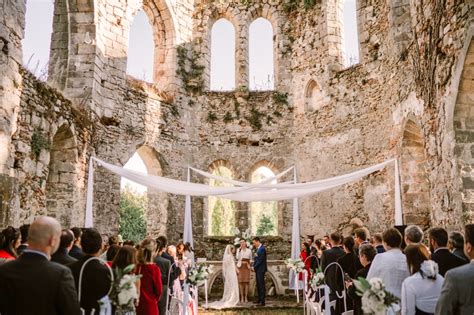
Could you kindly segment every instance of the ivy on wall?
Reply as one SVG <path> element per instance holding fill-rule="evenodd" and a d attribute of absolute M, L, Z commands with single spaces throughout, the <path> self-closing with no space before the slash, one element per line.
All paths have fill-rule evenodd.
<path fill-rule="evenodd" d="M 198 93 L 202 91 L 204 87 L 204 81 L 202 77 L 205 67 L 198 63 L 199 55 L 193 50 L 189 50 L 182 45 L 177 47 L 177 74 L 180 78 L 183 84 L 185 91 L 191 93 Z"/>
<path fill-rule="evenodd" d="M 36 129 L 33 134 L 32 136 L 32 140 L 31 145 L 32 151 L 36 158 L 37 160 L 43 148 L 44 149 L 49 150 L 51 146 L 49 140 L 45 137 L 40 129 Z"/>

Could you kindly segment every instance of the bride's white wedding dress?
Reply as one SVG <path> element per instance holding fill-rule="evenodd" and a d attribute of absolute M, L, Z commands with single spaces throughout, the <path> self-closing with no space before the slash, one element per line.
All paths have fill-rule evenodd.
<path fill-rule="evenodd" d="M 235 260 L 231 250 L 233 246 L 228 245 L 225 250 L 223 261 L 223 267 L 222 271 L 224 282 L 224 289 L 223 296 L 221 300 L 209 304 L 209 308 L 218 309 L 231 308 L 236 306 L 239 302 L 239 291 L 237 273 L 236 269 Z"/>

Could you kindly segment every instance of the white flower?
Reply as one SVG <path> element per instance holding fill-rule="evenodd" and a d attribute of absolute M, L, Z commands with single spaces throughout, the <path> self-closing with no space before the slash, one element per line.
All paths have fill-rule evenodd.
<path fill-rule="evenodd" d="M 121 289 L 118 295 L 118 299 L 119 305 L 127 305 L 133 300 L 138 298 L 137 290 L 134 283 L 130 283 L 130 285 L 127 283 L 123 288 L 121 284 Z M 124 279 L 121 279 L 120 283 L 122 284 L 122 283 Z"/>
<path fill-rule="evenodd" d="M 385 291 L 382 290 L 382 291 L 377 292 L 377 295 L 379 298 L 380 299 L 383 301 L 385 299 L 386 295 Z"/>
<path fill-rule="evenodd" d="M 378 278 L 373 278 L 369 280 L 369 284 L 371 285 L 371 290 L 375 292 L 377 292 L 381 290 L 384 290 L 384 285 L 382 279 Z"/>

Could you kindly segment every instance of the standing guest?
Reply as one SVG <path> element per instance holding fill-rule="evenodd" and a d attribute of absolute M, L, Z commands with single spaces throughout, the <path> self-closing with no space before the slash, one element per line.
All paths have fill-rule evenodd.
<path fill-rule="evenodd" d="M 385 249 L 382 242 L 382 234 L 378 233 L 377 233 L 373 235 L 373 246 L 375 247 L 377 254 L 384 253 L 385 251 Z"/>
<path fill-rule="evenodd" d="M 331 267 L 327 268 L 331 263 L 335 262 L 345 254 L 344 250 L 341 245 L 342 241 L 342 236 L 337 232 L 335 232 L 330 235 L 330 240 L 331 248 L 323 252 L 321 259 L 321 263 L 322 271 L 325 272 L 325 281 L 331 290 L 330 296 L 331 300 L 337 300 L 336 305 L 336 313 L 341 313 L 343 308 L 342 301 L 338 299 L 336 291 L 339 292 L 343 291 L 344 287 L 343 287 L 341 279 L 340 270 L 336 265 L 331 265 Z"/>
<path fill-rule="evenodd" d="M 309 281 L 311 276 L 310 274 L 311 262 L 311 258 L 308 258 L 311 256 L 311 252 L 309 244 L 307 242 L 303 242 L 302 245 L 300 254 L 300 258 L 302 262 L 303 262 L 305 266 L 305 270 L 307 271 L 307 280 Z M 299 276 L 299 280 L 302 281 L 303 281 L 303 273 L 300 273 Z"/>
<path fill-rule="evenodd" d="M 168 246 L 166 236 L 159 236 L 156 241 L 156 242 L 161 244 L 165 250 L 162 253 L 161 257 L 170 261 L 171 267 L 171 271 L 169 274 L 168 282 L 169 286 L 170 294 L 173 294 L 173 285 L 174 281 L 178 278 L 181 273 L 181 271 L 176 262 L 174 258 L 168 254 L 166 250 Z"/>
<path fill-rule="evenodd" d="M 467 262 L 465 263 L 469 262 L 469 261 L 468 257 L 464 254 L 464 237 L 462 233 L 458 232 L 451 232 L 449 235 L 449 243 L 450 249 L 454 255 L 455 255 L 461 258 Z"/>
<path fill-rule="evenodd" d="M 169 289 L 173 295 L 178 297 L 179 298 L 180 298 L 182 294 L 181 279 L 182 279 L 186 276 L 185 271 L 178 259 L 176 250 L 176 246 L 172 245 L 169 245 L 166 251 L 169 256 L 173 258 L 177 267 L 176 270 L 179 270 L 179 274 L 174 279 L 170 279 Z"/>
<path fill-rule="evenodd" d="M 168 294 L 168 276 L 170 272 L 171 266 L 171 262 L 167 259 L 162 256 L 165 250 L 165 245 L 157 241 L 157 254 L 154 260 L 155 264 L 159 267 L 161 273 L 162 283 L 162 294 L 159 300 L 158 304 L 159 314 L 166 314 L 166 306 Z"/>
<path fill-rule="evenodd" d="M 117 244 L 117 245 L 114 245 L 110 246 L 108 250 L 107 249 L 106 258 L 107 264 L 111 267 L 112 267 L 114 259 L 121 248 L 122 247 Z M 126 246 L 128 245 L 123 245 Z"/>
<path fill-rule="evenodd" d="M 360 246 L 364 244 L 368 244 L 368 238 L 367 229 L 365 228 L 358 228 L 354 230 L 354 238 L 355 244 L 354 248 L 356 248 L 357 250 L 356 252 L 358 253 L 358 249 Z"/>
<path fill-rule="evenodd" d="M 406 245 L 420 244 L 423 240 L 423 232 L 421 228 L 419 226 L 415 225 L 409 225 L 409 226 L 405 228 L 404 233 L 405 234 L 404 238 Z"/>
<path fill-rule="evenodd" d="M 401 304 L 402 308 L 401 315 L 417 315 L 434 314 L 435 308 L 440 295 L 442 286 L 444 279 L 438 272 L 438 267 L 436 263 L 429 259 L 429 253 L 425 246 L 421 244 L 414 244 L 406 246 L 405 251 L 407 263 L 411 276 L 405 279 L 402 285 L 402 289 Z"/>
<path fill-rule="evenodd" d="M 325 249 L 330 249 L 331 247 L 331 241 L 329 236 L 327 235 L 326 234 L 323 238 L 323 245 L 327 248 Z"/>
<path fill-rule="evenodd" d="M 470 315 L 474 314 L 474 291 L 473 287 L 474 281 L 474 224 L 470 224 L 465 226 L 465 233 L 464 254 L 470 259 L 470 263 L 451 270 L 447 272 L 445 278 L 440 297 L 437 304 L 435 314 L 440 315 L 449 315 L 453 314 L 460 315 Z"/>
<path fill-rule="evenodd" d="M 16 259 L 18 256 L 16 249 L 20 246 L 21 239 L 19 230 L 13 227 L 9 226 L 3 230 L 0 234 L 0 262 L 10 260 Z"/>
<path fill-rule="evenodd" d="M 157 244 L 155 240 L 151 239 L 145 239 L 140 245 L 138 252 L 138 260 L 137 273 L 142 275 L 140 282 L 140 297 L 137 309 L 137 315 L 159 315 L 158 307 L 158 303 L 162 294 L 162 276 L 159 267 L 154 262 L 157 249 Z"/>
<path fill-rule="evenodd" d="M 183 242 L 179 242 L 176 246 L 177 255 L 178 259 L 182 260 L 184 255 L 185 247 Z"/>
<path fill-rule="evenodd" d="M 265 286 L 265 274 L 267 271 L 267 254 L 266 250 L 261 241 L 259 237 L 254 237 L 252 241 L 255 249 L 256 247 L 256 255 L 254 259 L 253 267 L 252 269 L 255 273 L 256 282 L 258 295 L 258 301 L 256 301 L 257 306 L 265 306 L 266 293 Z"/>
<path fill-rule="evenodd" d="M 74 227 L 70 230 L 73 232 L 74 236 L 74 242 L 73 246 L 69 252 L 69 255 L 74 258 L 78 260 L 82 259 L 84 255 L 80 246 L 81 243 L 82 229 L 77 227 Z"/>
<path fill-rule="evenodd" d="M 74 278 L 77 290 L 81 292 L 80 304 L 86 315 L 94 313 L 94 314 L 98 314 L 100 310 L 99 302 L 98 301 L 108 294 L 111 286 L 111 278 L 109 268 L 95 258 L 100 256 L 103 244 L 101 235 L 95 228 L 86 228 L 82 234 L 81 239 L 81 245 L 84 256 L 80 260 L 68 266 L 71 268 Z M 80 271 L 85 263 L 83 270 L 81 287 L 79 287 L 79 281 Z"/>
<path fill-rule="evenodd" d="M 348 274 L 350 278 L 354 278 L 357 271 L 362 268 L 357 257 L 354 252 L 355 240 L 351 237 L 346 237 L 343 241 L 344 256 L 340 257 L 337 261 L 341 266 L 344 272 Z"/>
<path fill-rule="evenodd" d="M 135 247 L 135 242 L 132 240 L 127 240 L 123 242 L 123 246 L 127 245 L 130 246 Z"/>
<path fill-rule="evenodd" d="M 195 259 L 194 250 L 189 242 L 186 242 L 184 252 L 184 256 L 186 257 L 187 265 L 191 267 L 193 267 L 195 263 Z"/>
<path fill-rule="evenodd" d="M 56 262 L 63 265 L 68 265 L 73 263 L 77 261 L 77 260 L 69 255 L 68 254 L 69 250 L 72 248 L 74 241 L 74 236 L 71 230 L 62 230 L 60 238 L 60 242 L 58 250 L 52 255 L 51 260 L 51 261 Z"/>
<path fill-rule="evenodd" d="M 240 240 L 240 246 L 236 254 L 238 273 L 238 278 L 240 297 L 240 302 L 244 302 L 244 303 L 248 302 L 248 289 L 250 280 L 251 262 L 252 258 L 252 254 L 251 250 L 247 246 L 247 242 L 244 240 Z"/>
<path fill-rule="evenodd" d="M 19 228 L 21 236 L 21 243 L 19 247 L 17 249 L 17 254 L 20 255 L 28 246 L 28 232 L 30 225 L 28 224 L 24 224 Z"/>
<path fill-rule="evenodd" d="M 362 269 L 358 270 L 353 279 L 366 278 L 368 273 L 370 269 L 371 263 L 375 257 L 377 253 L 375 248 L 369 244 L 362 244 L 359 249 L 359 259 L 360 263 L 363 267 Z M 363 315 L 361 297 L 356 293 L 356 289 L 351 280 L 346 282 L 349 297 L 352 299 L 354 308 L 354 315 Z"/>
<path fill-rule="evenodd" d="M 27 315 L 31 314 L 40 315 L 79 315 L 80 311 L 74 281 L 69 268 L 49 261 L 50 257 L 58 247 L 60 242 L 61 226 L 55 219 L 48 217 L 38 217 L 31 225 L 29 229 L 28 247 L 18 259 L 1 265 L 0 270 L 0 313 L 4 315 Z"/>
<path fill-rule="evenodd" d="M 122 270 L 131 265 L 137 265 L 137 250 L 132 246 L 127 245 L 121 246 L 117 245 L 112 245 L 109 250 L 113 248 L 116 253 L 112 262 L 111 268 L 115 270 L 117 268 Z M 141 282 L 140 279 L 135 282 L 135 288 L 137 291 L 137 296 L 139 297 L 140 287 Z M 135 305 L 139 305 L 138 304 L 139 299 L 135 300 Z M 133 271 L 130 272 L 133 273 Z"/>
<path fill-rule="evenodd" d="M 447 247 L 448 241 L 448 235 L 447 231 L 443 228 L 439 227 L 434 227 L 429 230 L 429 240 L 432 254 L 430 258 L 437 263 L 439 267 L 439 272 L 443 277 L 447 271 L 454 268 L 461 266 L 467 262 L 461 258 L 451 253 Z"/>
<path fill-rule="evenodd" d="M 404 280 L 409 276 L 409 272 L 407 268 L 406 257 L 401 251 L 402 237 L 401 233 L 397 229 L 391 228 L 383 233 L 383 241 L 386 252 L 381 254 L 376 255 L 371 265 L 367 278 L 369 280 L 373 278 L 381 278 L 386 287 L 386 290 L 390 292 L 400 299 L 401 295 L 401 287 Z"/>

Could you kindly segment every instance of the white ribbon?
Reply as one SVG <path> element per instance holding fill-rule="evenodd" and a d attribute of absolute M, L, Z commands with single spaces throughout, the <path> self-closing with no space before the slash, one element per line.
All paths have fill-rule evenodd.
<path fill-rule="evenodd" d="M 206 279 L 204 284 L 205 296 L 205 307 L 207 310 L 208 306 L 208 280 Z"/>
<path fill-rule="evenodd" d="M 188 304 L 190 291 L 189 290 L 189 285 L 185 282 L 183 286 L 183 315 L 186 315 L 188 310 Z"/>

